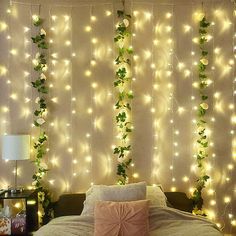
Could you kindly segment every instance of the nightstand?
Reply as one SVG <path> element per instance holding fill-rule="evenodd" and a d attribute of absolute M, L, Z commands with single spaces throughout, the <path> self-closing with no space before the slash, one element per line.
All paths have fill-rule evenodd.
<path fill-rule="evenodd" d="M 38 196 L 37 191 L 31 190 L 23 190 L 23 191 L 18 193 L 14 193 L 6 192 L 0 195 L 0 202 L 3 206 L 4 202 L 4 200 L 19 200 L 24 201 L 25 205 L 26 213 L 26 230 L 27 234 L 31 234 L 29 233 L 35 231 L 38 229 Z"/>

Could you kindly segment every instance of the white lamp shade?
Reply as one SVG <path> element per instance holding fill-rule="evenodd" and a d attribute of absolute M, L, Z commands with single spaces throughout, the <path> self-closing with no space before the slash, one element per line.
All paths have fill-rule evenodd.
<path fill-rule="evenodd" d="M 25 160 L 30 159 L 30 135 L 6 135 L 2 137 L 2 159 L 7 160 Z"/>

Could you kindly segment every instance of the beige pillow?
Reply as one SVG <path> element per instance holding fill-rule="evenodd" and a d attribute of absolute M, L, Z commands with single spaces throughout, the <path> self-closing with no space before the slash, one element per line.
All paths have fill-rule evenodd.
<path fill-rule="evenodd" d="M 161 185 L 156 185 L 154 186 L 147 186 L 146 199 L 150 200 L 150 205 L 153 206 L 163 207 L 167 207 L 167 199 L 164 193 Z"/>
<path fill-rule="evenodd" d="M 103 185 L 93 185 L 86 193 L 86 199 L 84 202 L 84 208 L 81 215 L 93 215 L 94 213 L 94 208 L 97 201 L 122 201 L 120 202 L 128 201 L 145 200 L 146 198 L 146 183 L 144 182 L 138 182 L 140 183 L 136 183 L 124 185 L 113 185 L 109 186 Z"/>
<path fill-rule="evenodd" d="M 149 230 L 148 211 L 149 207 L 148 204 L 148 200 L 141 200 L 139 201 L 123 202 L 119 202 L 101 201 L 96 203 L 95 208 L 94 214 L 95 218 L 95 227 L 94 236 L 116 236 L 120 235 L 123 236 L 149 236 Z"/>

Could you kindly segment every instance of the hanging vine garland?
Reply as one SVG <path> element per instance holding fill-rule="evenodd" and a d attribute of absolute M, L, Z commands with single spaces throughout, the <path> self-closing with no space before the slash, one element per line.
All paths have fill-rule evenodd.
<path fill-rule="evenodd" d="M 118 10 L 117 13 L 119 20 L 119 22 L 116 28 L 116 34 L 114 38 L 114 42 L 116 43 L 118 55 L 115 61 L 116 66 L 117 64 L 116 77 L 114 83 L 114 87 L 117 88 L 117 101 L 115 105 L 117 112 L 116 118 L 116 122 L 118 129 L 118 135 L 120 143 L 114 149 L 114 154 L 116 154 L 118 158 L 117 172 L 118 178 L 118 183 L 122 185 L 126 184 L 128 181 L 128 176 L 127 171 L 133 159 L 128 156 L 131 150 L 131 146 L 128 139 L 132 131 L 132 124 L 130 120 L 129 115 L 131 111 L 131 107 L 130 102 L 133 98 L 133 93 L 129 90 L 129 86 L 131 81 L 131 76 L 130 78 L 129 72 L 131 65 L 130 56 L 132 55 L 133 51 L 132 47 L 126 47 L 126 45 L 129 41 L 130 37 L 129 26 L 129 19 L 131 19 L 131 16 L 126 14 L 125 11 Z"/>
<path fill-rule="evenodd" d="M 45 39 L 46 37 L 46 32 L 42 27 L 35 36 L 31 38 L 33 43 L 37 45 L 38 51 L 35 56 L 33 60 L 34 70 L 38 75 L 37 79 L 31 83 L 33 88 L 37 89 L 38 95 L 35 101 L 37 108 L 34 112 L 34 126 L 38 128 L 39 132 L 39 135 L 36 142 L 34 144 L 34 148 L 36 152 L 36 157 L 34 162 L 36 167 L 36 171 L 32 178 L 34 180 L 33 184 L 38 192 L 39 202 L 43 209 L 42 219 L 42 223 L 45 224 L 51 219 L 52 215 L 52 204 L 51 197 L 48 190 L 44 187 L 42 182 L 44 176 L 48 170 L 44 163 L 42 161 L 46 153 L 46 143 L 48 138 L 44 129 L 43 126 L 46 122 L 45 117 L 47 113 L 47 106 L 45 96 L 48 92 L 48 89 L 46 85 L 46 81 L 47 77 L 44 73 L 47 71 L 47 63 L 46 56 L 44 52 L 48 47 Z M 34 26 L 38 28 L 42 25 L 43 21 L 39 16 L 33 14 L 33 22 Z"/>
<path fill-rule="evenodd" d="M 198 108 L 198 113 L 197 128 L 198 132 L 197 147 L 197 152 L 196 156 L 199 173 L 199 178 L 198 176 L 197 183 L 192 197 L 195 206 L 194 213 L 203 215 L 205 214 L 201 211 L 203 204 L 202 191 L 205 187 L 206 183 L 210 177 L 206 174 L 205 165 L 205 161 L 208 156 L 208 138 L 206 132 L 206 125 L 207 123 L 206 118 L 206 114 L 208 109 L 206 89 L 209 85 L 208 81 L 208 77 L 206 73 L 208 62 L 207 55 L 208 57 L 208 52 L 206 49 L 206 43 L 208 42 L 207 35 L 207 28 L 211 25 L 206 19 L 205 14 L 199 22 L 199 35 L 200 55 L 200 59 L 198 65 L 199 89 L 199 93 L 201 101 Z"/>

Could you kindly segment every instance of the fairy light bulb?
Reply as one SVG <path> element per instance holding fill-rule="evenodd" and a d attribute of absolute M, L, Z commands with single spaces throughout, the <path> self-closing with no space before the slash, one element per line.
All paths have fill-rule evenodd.
<path fill-rule="evenodd" d="M 17 50 L 16 49 L 12 49 L 11 48 L 10 53 L 15 56 L 16 54 L 17 56 Z"/>
<path fill-rule="evenodd" d="M 71 86 L 70 85 L 66 85 L 65 88 L 67 91 L 71 90 Z"/>
<path fill-rule="evenodd" d="M 90 17 L 90 18 L 92 22 L 95 22 L 97 19 L 97 17 L 93 15 Z"/>
<path fill-rule="evenodd" d="M 144 14 L 146 19 L 149 20 L 151 19 L 152 15 L 150 12 L 145 12 Z"/>
<path fill-rule="evenodd" d="M 97 60 L 92 59 L 90 63 L 93 67 L 94 66 L 97 64 L 96 61 Z"/>
<path fill-rule="evenodd" d="M 189 25 L 185 25 L 183 26 L 184 30 L 185 34 L 186 33 L 190 31 L 191 30 L 191 26 Z"/>
<path fill-rule="evenodd" d="M 225 196 L 224 199 L 224 203 L 226 203 L 226 204 L 231 202 L 231 198 L 229 196 Z"/>
<path fill-rule="evenodd" d="M 51 17 L 54 22 L 57 18 L 57 16 L 56 15 L 52 15 Z"/>
<path fill-rule="evenodd" d="M 179 115 L 183 114 L 185 110 L 185 108 L 183 107 L 179 107 L 178 110 Z"/>
<path fill-rule="evenodd" d="M 71 41 L 67 40 L 65 43 L 66 46 L 70 46 L 71 45 Z"/>
<path fill-rule="evenodd" d="M 64 15 L 65 22 L 66 20 L 67 22 L 70 18 L 70 16 L 68 15 Z"/>
<path fill-rule="evenodd" d="M 172 13 L 168 12 L 167 12 L 165 16 L 166 16 L 167 20 L 168 19 L 172 17 Z"/>
<path fill-rule="evenodd" d="M 90 77 L 92 73 L 90 70 L 86 70 L 85 72 L 85 76 L 88 77 Z"/>
<path fill-rule="evenodd" d="M 92 28 L 92 27 L 88 25 L 89 26 L 85 26 L 85 31 L 87 32 L 91 32 Z"/>
<path fill-rule="evenodd" d="M 176 192 L 177 190 L 177 188 L 175 187 L 171 187 L 171 192 Z"/>
<path fill-rule="evenodd" d="M 111 16 L 112 12 L 108 10 L 105 12 L 106 16 Z"/>
<path fill-rule="evenodd" d="M 138 173 L 134 173 L 132 176 L 134 177 L 132 178 L 138 178 L 139 176 L 139 174 Z"/>
<path fill-rule="evenodd" d="M 92 38 L 91 42 L 94 44 L 96 44 L 98 42 L 97 38 Z"/>

